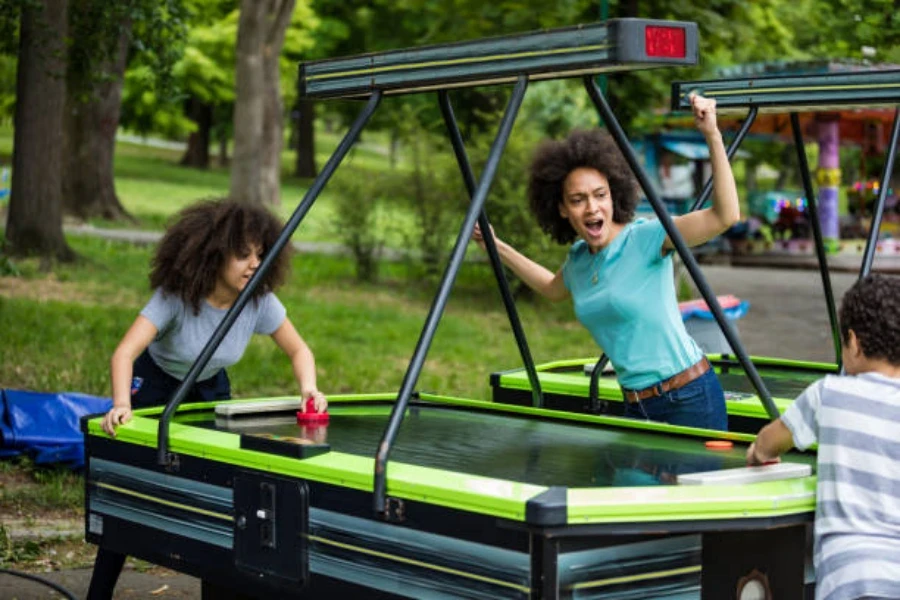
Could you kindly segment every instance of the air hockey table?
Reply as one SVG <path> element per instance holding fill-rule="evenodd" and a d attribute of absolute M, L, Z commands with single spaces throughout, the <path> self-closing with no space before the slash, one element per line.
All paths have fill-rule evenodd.
<path fill-rule="evenodd" d="M 749 434 L 724 433 L 718 438 L 733 442 L 731 450 L 711 451 L 705 446 L 713 432 L 668 425 L 420 394 L 408 407 L 387 473 L 389 520 L 372 514 L 373 454 L 395 399 L 394 394 L 333 397 L 327 426 L 298 425 L 296 399 L 267 399 L 183 405 L 170 429 L 170 449 L 178 458 L 176 465 L 160 466 L 156 455 L 159 409 L 144 409 L 112 439 L 102 432 L 99 417 L 86 418 L 86 525 L 88 542 L 200 577 L 206 584 L 259 597 L 333 597 L 498 598 L 724 598 L 755 577 L 762 579 L 776 597 L 802 598 L 805 584 L 806 530 L 815 509 L 814 454 L 791 453 L 780 466 L 743 469 Z M 739 478 L 699 485 L 686 482 L 697 473 Z"/>
<path fill-rule="evenodd" d="M 749 469 L 742 465 L 750 434 L 705 431 L 605 416 L 444 397 L 416 392 L 416 383 L 477 221 L 481 225 L 489 258 L 523 358 L 530 355 L 483 207 L 529 84 L 546 79 L 579 78 L 641 182 L 646 179 L 596 79 L 598 74 L 697 64 L 699 49 L 697 24 L 673 21 L 622 19 L 565 28 L 302 63 L 298 84 L 298 97 L 317 101 L 358 100 L 361 111 L 293 213 L 281 235 L 226 315 L 165 407 L 141 410 L 111 438 L 102 431 L 99 416 L 84 418 L 86 465 L 85 525 L 87 540 L 105 549 L 145 559 L 202 578 L 204 597 L 226 593 L 263 598 L 702 598 L 803 597 L 808 531 L 815 509 L 814 455 L 790 453 L 781 464 Z M 286 398 L 179 405 L 222 339 L 381 103 L 402 94 L 435 94 L 470 202 L 399 391 L 381 395 L 331 396 L 328 427 L 303 427 L 297 423 L 298 401 Z M 452 105 L 449 90 L 509 84 L 512 88 L 487 159 L 476 179 Z M 641 184 L 688 269 L 699 272 L 693 258 L 651 187 Z M 710 435 L 732 443 L 732 448 L 714 452 L 705 447 Z M 700 286 L 712 310 L 720 313 L 716 297 Z M 743 365 L 749 364 L 740 344 L 732 343 Z"/>
<path fill-rule="evenodd" d="M 590 393 L 590 378 L 597 358 L 560 360 L 535 365 L 543 396 L 545 408 L 581 413 L 620 416 L 625 412 L 621 390 L 611 367 L 606 368 L 598 379 L 596 399 L 592 401 Z M 716 372 L 725 393 L 729 430 L 755 434 L 771 420 L 741 364 L 731 354 L 708 354 L 707 358 Z M 836 365 L 831 363 L 753 356 L 751 360 L 770 393 L 776 406 L 781 413 L 812 383 L 828 374 L 838 373 Z M 517 405 L 531 405 L 533 401 L 532 389 L 528 375 L 523 367 L 490 373 L 491 398 L 496 402 Z"/>

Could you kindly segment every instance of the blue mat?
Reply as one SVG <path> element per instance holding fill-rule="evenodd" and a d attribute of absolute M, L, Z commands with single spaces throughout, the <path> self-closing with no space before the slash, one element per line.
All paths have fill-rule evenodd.
<path fill-rule="evenodd" d="M 0 458 L 25 454 L 33 458 L 37 464 L 60 463 L 73 469 L 78 469 L 84 466 L 84 441 L 80 426 L 80 418 L 85 415 L 108 412 L 112 405 L 111 399 L 78 393 L 42 393 L 18 390 L 2 389 L 0 393 Z"/>

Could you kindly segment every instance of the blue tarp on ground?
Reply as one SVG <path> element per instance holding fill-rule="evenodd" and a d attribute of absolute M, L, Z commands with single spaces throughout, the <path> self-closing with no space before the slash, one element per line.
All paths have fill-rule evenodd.
<path fill-rule="evenodd" d="M 108 412 L 112 405 L 111 399 L 78 393 L 43 393 L 19 390 L 1 389 L 0 397 L 0 458 L 24 454 L 32 457 L 36 463 L 62 463 L 74 469 L 82 468 L 84 462 L 84 443 L 79 421 L 84 415 Z"/>

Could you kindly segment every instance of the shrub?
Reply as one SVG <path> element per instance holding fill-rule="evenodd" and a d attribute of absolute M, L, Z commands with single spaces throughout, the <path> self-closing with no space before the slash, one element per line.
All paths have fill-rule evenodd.
<path fill-rule="evenodd" d="M 354 262 L 356 278 L 362 282 L 373 282 L 377 280 L 379 259 L 384 246 L 386 234 L 383 212 L 384 195 L 388 192 L 388 175 L 361 169 L 347 169 L 336 173 L 329 187 L 335 199 L 336 207 L 335 233 L 350 252 Z"/>

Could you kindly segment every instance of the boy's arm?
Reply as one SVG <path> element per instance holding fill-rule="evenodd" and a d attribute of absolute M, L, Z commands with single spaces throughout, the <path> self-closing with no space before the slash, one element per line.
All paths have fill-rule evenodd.
<path fill-rule="evenodd" d="M 765 426 L 759 433 L 755 441 L 747 450 L 747 465 L 759 465 L 777 460 L 780 455 L 795 446 L 792 434 L 783 421 L 779 418 Z"/>

